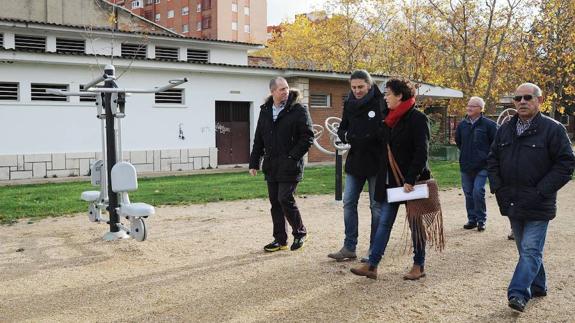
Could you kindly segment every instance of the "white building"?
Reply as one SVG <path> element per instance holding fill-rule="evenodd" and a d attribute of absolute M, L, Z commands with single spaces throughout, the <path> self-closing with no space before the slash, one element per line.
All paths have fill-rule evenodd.
<path fill-rule="evenodd" d="M 110 31 L 93 25 L 71 25 L 6 18 L 0 16 L 0 181 L 31 178 L 79 176 L 87 175 L 91 161 L 98 159 L 101 148 L 100 122 L 97 118 L 94 103 L 77 97 L 61 97 L 46 95 L 45 88 L 57 88 L 78 91 L 82 85 L 100 75 L 104 65 L 114 61 L 119 87 L 136 88 L 147 88 L 164 85 L 170 80 L 187 77 L 189 82 L 179 86 L 180 90 L 166 94 L 135 94 L 127 98 L 126 113 L 122 128 L 124 159 L 133 163 L 140 172 L 173 171 L 213 168 L 221 164 L 246 163 L 249 152 L 260 105 L 268 94 L 268 80 L 278 75 L 286 77 L 293 87 L 299 87 L 304 93 L 306 102 L 310 95 L 309 79 L 346 80 L 349 76 L 343 73 L 248 67 L 247 51 L 259 47 L 251 44 L 223 41 L 212 41 L 184 38 L 165 31 L 151 32 Z M 449 97 L 461 97 L 460 91 L 429 86 L 430 96 Z M 378 82 L 386 77 L 377 77 Z"/>

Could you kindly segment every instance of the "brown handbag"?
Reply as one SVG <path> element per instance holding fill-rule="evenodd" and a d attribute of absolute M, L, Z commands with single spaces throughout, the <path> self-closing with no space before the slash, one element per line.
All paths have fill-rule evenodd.
<path fill-rule="evenodd" d="M 410 200 L 406 202 L 406 219 L 413 234 L 415 234 L 417 244 L 421 244 L 422 242 L 426 242 L 430 245 L 435 247 L 436 250 L 441 251 L 445 248 L 445 239 L 443 225 L 442 213 L 437 182 L 432 178 L 425 181 L 419 181 L 415 184 L 427 184 L 429 192 L 429 197 L 424 199 Z M 392 153 L 389 145 L 387 145 L 389 164 L 396 182 L 403 186 L 405 179 Z"/>

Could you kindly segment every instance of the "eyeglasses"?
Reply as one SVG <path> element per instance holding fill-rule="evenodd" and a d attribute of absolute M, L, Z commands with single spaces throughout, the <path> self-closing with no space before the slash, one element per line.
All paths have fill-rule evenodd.
<path fill-rule="evenodd" d="M 531 101 L 534 97 L 535 96 L 531 95 L 527 94 L 529 95 L 522 95 L 514 96 L 513 99 L 514 101 L 519 102 L 523 99 L 526 101 Z"/>

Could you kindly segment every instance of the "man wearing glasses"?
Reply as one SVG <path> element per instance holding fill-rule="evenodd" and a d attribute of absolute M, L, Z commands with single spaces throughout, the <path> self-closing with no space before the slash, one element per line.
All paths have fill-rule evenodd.
<path fill-rule="evenodd" d="M 465 196 L 465 201 L 467 213 L 467 223 L 462 227 L 468 230 L 476 228 L 480 232 L 486 230 L 486 219 L 485 186 L 488 174 L 487 171 L 487 158 L 490 147 L 494 139 L 497 130 L 497 126 L 495 122 L 483 116 L 485 103 L 483 99 L 479 97 L 471 97 L 466 108 L 466 117 L 459 124 L 456 131 L 456 143 L 460 151 L 460 166 L 462 186 Z"/>
<path fill-rule="evenodd" d="M 509 218 L 519 255 L 519 259 L 511 281 L 508 287 L 508 303 L 511 308 L 522 312 L 530 298 L 547 296 L 546 275 L 542 258 L 548 224 L 556 215 L 556 205 L 557 191 L 571 179 L 575 166 L 575 156 L 565 129 L 560 123 L 540 113 L 539 108 L 543 101 L 541 89 L 532 83 L 525 83 L 518 87 L 513 98 L 517 113 L 511 120 L 500 127 L 497 133 L 488 158 L 488 168 L 491 191 L 495 193 L 501 214 Z"/>

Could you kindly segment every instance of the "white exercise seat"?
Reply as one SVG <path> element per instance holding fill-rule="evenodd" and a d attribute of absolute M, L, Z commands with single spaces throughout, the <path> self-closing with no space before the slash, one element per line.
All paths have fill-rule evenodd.
<path fill-rule="evenodd" d="M 99 191 L 85 191 L 81 193 L 81 198 L 83 201 L 90 202 L 95 202 L 99 200 L 100 198 L 101 192 Z"/>
<path fill-rule="evenodd" d="M 120 203 L 119 210 L 120 216 L 135 218 L 145 218 L 151 215 L 155 214 L 155 208 L 149 204 L 143 203 L 131 203 L 129 199 L 128 192 L 132 192 L 138 190 L 137 173 L 135 167 L 131 164 L 127 162 L 119 162 L 113 166 L 111 171 L 112 187 L 113 192 L 120 193 L 122 198 Z"/>
<path fill-rule="evenodd" d="M 100 186 L 100 191 L 86 191 L 82 192 L 80 198 L 84 201 L 89 202 L 88 212 L 89 220 L 92 222 L 100 222 L 103 220 L 101 216 L 102 215 L 102 211 L 105 207 L 106 196 L 105 183 L 102 182 L 105 181 L 105 174 L 102 173 L 105 172 L 105 164 L 103 160 L 96 160 L 91 166 L 91 184 L 94 186 Z"/>

